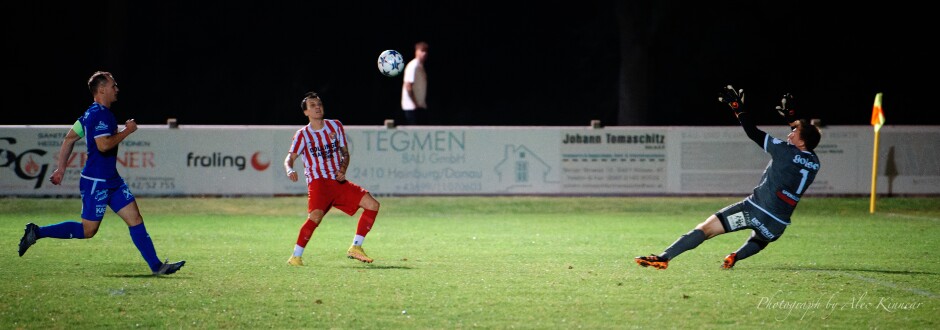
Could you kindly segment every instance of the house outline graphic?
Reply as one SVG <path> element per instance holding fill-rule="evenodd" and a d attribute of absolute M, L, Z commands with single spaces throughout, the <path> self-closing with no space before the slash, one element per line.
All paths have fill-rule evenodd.
<path fill-rule="evenodd" d="M 504 158 L 494 167 L 494 171 L 499 179 L 498 180 L 506 190 L 517 187 L 525 187 L 547 183 L 547 179 L 548 175 L 551 171 L 551 167 L 536 154 L 524 145 L 505 145 L 504 152 Z"/>

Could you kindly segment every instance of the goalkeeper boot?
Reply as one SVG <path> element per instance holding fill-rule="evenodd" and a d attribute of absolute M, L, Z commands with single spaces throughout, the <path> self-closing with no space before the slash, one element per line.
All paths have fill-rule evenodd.
<path fill-rule="evenodd" d="M 184 266 L 185 261 L 181 261 L 174 263 L 169 263 L 168 260 L 165 260 L 156 271 L 153 272 L 153 275 L 169 275 L 177 272 L 180 268 Z"/>
<path fill-rule="evenodd" d="M 639 256 L 635 258 L 637 264 L 643 267 L 653 267 L 657 269 L 666 269 L 668 266 L 668 259 L 666 259 L 656 255 L 651 255 L 647 256 Z"/>
<path fill-rule="evenodd" d="M 725 257 L 722 265 L 722 269 L 732 269 L 737 261 L 736 257 L 736 253 L 732 253 Z"/>
<path fill-rule="evenodd" d="M 288 260 L 287 263 L 288 265 L 295 266 L 304 266 L 304 264 L 302 258 L 302 257 L 295 256 L 291 256 Z"/>
<path fill-rule="evenodd" d="M 367 263 L 372 263 L 373 259 L 368 257 L 364 251 L 361 246 L 352 245 L 347 252 L 347 257 L 351 259 L 355 259 Z"/>
<path fill-rule="evenodd" d="M 35 244 L 38 239 L 39 231 L 39 226 L 33 223 L 28 223 L 25 227 L 23 236 L 19 244 L 19 248 L 18 252 L 20 257 L 25 254 L 27 250 L 31 245 Z"/>

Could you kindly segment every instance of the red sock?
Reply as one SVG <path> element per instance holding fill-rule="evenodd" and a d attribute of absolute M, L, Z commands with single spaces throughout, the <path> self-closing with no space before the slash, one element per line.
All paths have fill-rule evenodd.
<path fill-rule="evenodd" d="M 300 231 L 296 244 L 300 246 L 305 248 L 309 241 L 314 231 L 319 224 L 309 219 L 307 219 Z"/>
<path fill-rule="evenodd" d="M 364 210 L 360 217 L 358 224 L 357 230 L 356 234 L 365 237 L 372 227 L 375 221 L 378 211 L 368 210 Z"/>

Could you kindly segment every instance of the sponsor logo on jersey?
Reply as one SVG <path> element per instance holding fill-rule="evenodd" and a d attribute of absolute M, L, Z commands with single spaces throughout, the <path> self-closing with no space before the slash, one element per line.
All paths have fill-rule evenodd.
<path fill-rule="evenodd" d="M 322 147 L 311 144 L 309 150 L 311 154 L 316 157 L 323 157 L 328 159 L 332 159 L 338 147 L 336 142 L 334 141 Z"/>
<path fill-rule="evenodd" d="M 96 131 L 107 131 L 108 127 L 107 124 L 102 121 L 99 121 L 99 122 L 95 128 Z"/>
<path fill-rule="evenodd" d="M 785 190 L 781 190 L 776 193 L 776 196 L 783 201 L 792 207 L 795 207 L 800 198 Z"/>
<path fill-rule="evenodd" d="M 807 168 L 815 170 L 819 170 L 819 164 L 812 161 L 810 159 L 804 158 L 800 155 L 795 155 L 791 162 L 802 165 Z"/>

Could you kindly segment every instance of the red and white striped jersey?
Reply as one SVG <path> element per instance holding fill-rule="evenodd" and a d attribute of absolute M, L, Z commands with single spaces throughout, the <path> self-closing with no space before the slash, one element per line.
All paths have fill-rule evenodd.
<path fill-rule="evenodd" d="M 337 120 L 324 119 L 324 128 L 317 130 L 312 129 L 309 124 L 300 129 L 295 134 L 289 152 L 296 154 L 303 159 L 306 179 L 308 183 L 315 179 L 327 178 L 335 180 L 336 174 L 340 169 L 341 160 L 340 147 L 346 147 L 347 143 L 345 132 L 341 123 Z"/>

